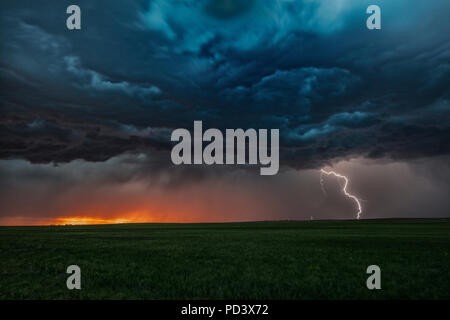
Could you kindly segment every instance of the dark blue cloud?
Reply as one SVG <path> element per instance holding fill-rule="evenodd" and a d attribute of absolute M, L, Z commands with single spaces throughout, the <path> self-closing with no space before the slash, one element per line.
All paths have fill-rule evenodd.
<path fill-rule="evenodd" d="M 149 151 L 169 147 L 168 138 L 171 128 L 191 127 L 193 120 L 203 120 L 205 125 L 219 128 L 244 127 L 277 128 L 281 129 L 282 163 L 298 167 L 314 167 L 339 157 L 356 156 L 405 158 L 449 154 L 450 108 L 450 47 L 450 20 L 446 18 L 450 3 L 444 0 L 414 2 L 408 1 L 376 1 L 382 8 L 382 31 L 370 31 L 365 28 L 365 8 L 374 1 L 337 0 L 333 1 L 227 1 L 223 0 L 181 1 L 144 0 L 125 3 L 121 1 L 76 1 L 82 9 L 82 31 L 68 31 L 65 27 L 65 8 L 74 1 L 53 1 L 39 2 L 22 0 L 1 2 L 0 33 L 1 39 L 0 64 L 1 100 L 0 141 L 2 158 L 26 158 L 33 161 L 69 161 L 73 159 L 102 160 L 129 151 Z"/>

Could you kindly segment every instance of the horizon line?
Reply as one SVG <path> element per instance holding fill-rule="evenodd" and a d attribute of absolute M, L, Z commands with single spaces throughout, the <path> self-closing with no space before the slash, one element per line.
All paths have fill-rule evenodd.
<path fill-rule="evenodd" d="M 115 223 L 71 224 L 48 224 L 26 225 L 0 225 L 0 227 L 69 227 L 96 226 L 106 226 L 125 225 L 162 224 L 171 224 L 175 225 L 184 224 L 188 225 L 191 224 L 232 224 L 255 223 L 284 222 L 348 222 L 352 221 L 357 222 L 370 221 L 393 220 L 450 220 L 450 217 L 392 217 L 388 218 L 374 218 L 352 219 L 318 219 L 310 220 L 306 219 L 302 220 L 296 219 L 270 220 L 257 220 L 235 221 L 213 222 L 205 222 L 207 221 L 199 222 L 127 222 Z"/>

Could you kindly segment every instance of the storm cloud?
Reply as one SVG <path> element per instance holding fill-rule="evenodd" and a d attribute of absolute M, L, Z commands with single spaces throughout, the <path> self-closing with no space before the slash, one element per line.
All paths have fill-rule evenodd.
<path fill-rule="evenodd" d="M 119 1 L 95 4 L 78 0 L 83 13 L 83 29 L 76 32 L 68 31 L 64 25 L 66 1 L 39 3 L 28 1 L 2 2 L 2 44 L 0 73 L 2 86 L 1 158 L 23 158 L 38 162 L 64 162 L 76 159 L 101 160 L 130 151 L 152 150 L 154 146 L 169 148 L 168 135 L 153 137 L 158 132 L 179 127 L 191 127 L 194 119 L 202 119 L 206 126 L 277 128 L 281 130 L 284 164 L 301 167 L 316 167 L 329 159 L 351 155 L 404 158 L 449 154 L 449 144 L 450 52 L 448 31 L 450 22 L 442 16 L 450 9 L 447 0 L 412 4 L 408 1 L 378 1 L 383 10 L 383 29 L 377 33 L 365 29 L 365 2 L 327 1 L 138 1 L 125 5 Z M 123 127 L 142 129 L 155 128 L 145 136 L 123 135 Z M 98 156 L 92 154 L 92 148 L 100 152 Z M 39 128 L 33 128 L 32 123 L 41 123 Z"/>
<path fill-rule="evenodd" d="M 170 162 L 170 132 L 176 128 L 192 128 L 193 120 L 202 120 L 204 127 L 225 128 L 280 128 L 280 165 L 284 179 L 296 172 L 315 172 L 324 166 L 346 163 L 354 159 L 376 163 L 402 164 L 411 169 L 418 160 L 426 168 L 437 162 L 445 171 L 450 148 L 450 21 L 447 17 L 450 7 L 447 0 L 423 1 L 356 1 L 271 0 L 267 1 L 203 0 L 168 1 L 156 0 L 118 1 L 7 1 L 0 3 L 0 152 L 2 179 L 10 176 L 9 168 L 36 168 L 36 172 L 61 172 L 61 179 L 67 179 L 66 173 L 55 168 L 82 168 L 99 164 L 99 172 L 122 159 L 143 158 L 146 163 L 133 166 L 140 178 L 149 172 L 151 177 L 171 176 L 179 184 L 197 179 L 212 180 L 218 173 L 223 181 L 239 172 L 250 180 L 253 171 L 243 168 L 200 168 L 174 169 Z M 80 5 L 82 12 L 82 30 L 72 32 L 66 28 L 66 7 L 72 4 Z M 366 7 L 377 3 L 382 9 L 382 30 L 371 31 L 366 28 Z M 1 192 L 5 211 L 14 211 L 8 201 L 7 184 L 3 183 Z M 41 181 L 50 188 L 56 184 L 44 174 Z M 378 216 L 396 216 L 392 211 Z"/>

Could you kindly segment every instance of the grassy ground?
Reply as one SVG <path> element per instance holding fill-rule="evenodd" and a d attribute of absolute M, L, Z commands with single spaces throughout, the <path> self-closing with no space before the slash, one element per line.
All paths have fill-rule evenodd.
<path fill-rule="evenodd" d="M 133 224 L 96 226 L 0 227 L 0 299 L 387 299 L 450 299 L 450 219 L 434 220 L 406 220 L 278 222 L 215 224 Z M 366 287 L 366 267 L 372 264 L 381 266 L 382 290 L 369 291 Z M 82 290 L 66 290 L 66 267 L 72 264 L 81 266 Z"/>

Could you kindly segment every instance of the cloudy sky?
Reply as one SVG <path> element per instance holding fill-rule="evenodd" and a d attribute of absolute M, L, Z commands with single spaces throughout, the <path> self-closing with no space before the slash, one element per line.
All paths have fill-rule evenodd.
<path fill-rule="evenodd" d="M 421 217 L 450 217 L 450 37 L 449 0 L 385 0 L 283 0 L 228 0 L 44 1 L 4 0 L 0 7 L 0 224 L 41 224 L 62 223 L 226 221 L 303 219 L 355 219 L 355 203 L 342 193 L 342 179 L 330 176 L 324 177 L 324 193 L 320 183 L 320 168 L 332 169 L 349 177 L 348 191 L 361 199 L 364 218 Z M 202 120 L 204 127 L 225 128 L 276 128 L 280 130 L 280 173 L 275 176 L 259 176 L 259 170 L 246 166 L 173 166 L 170 159 L 170 133 L 176 128 L 192 128 L 194 120 Z M 78 3 L 82 13 L 82 30 L 70 32 L 66 27 L 66 7 Z M 366 7 L 377 3 L 382 9 L 382 30 L 371 31 L 366 28 Z"/>

